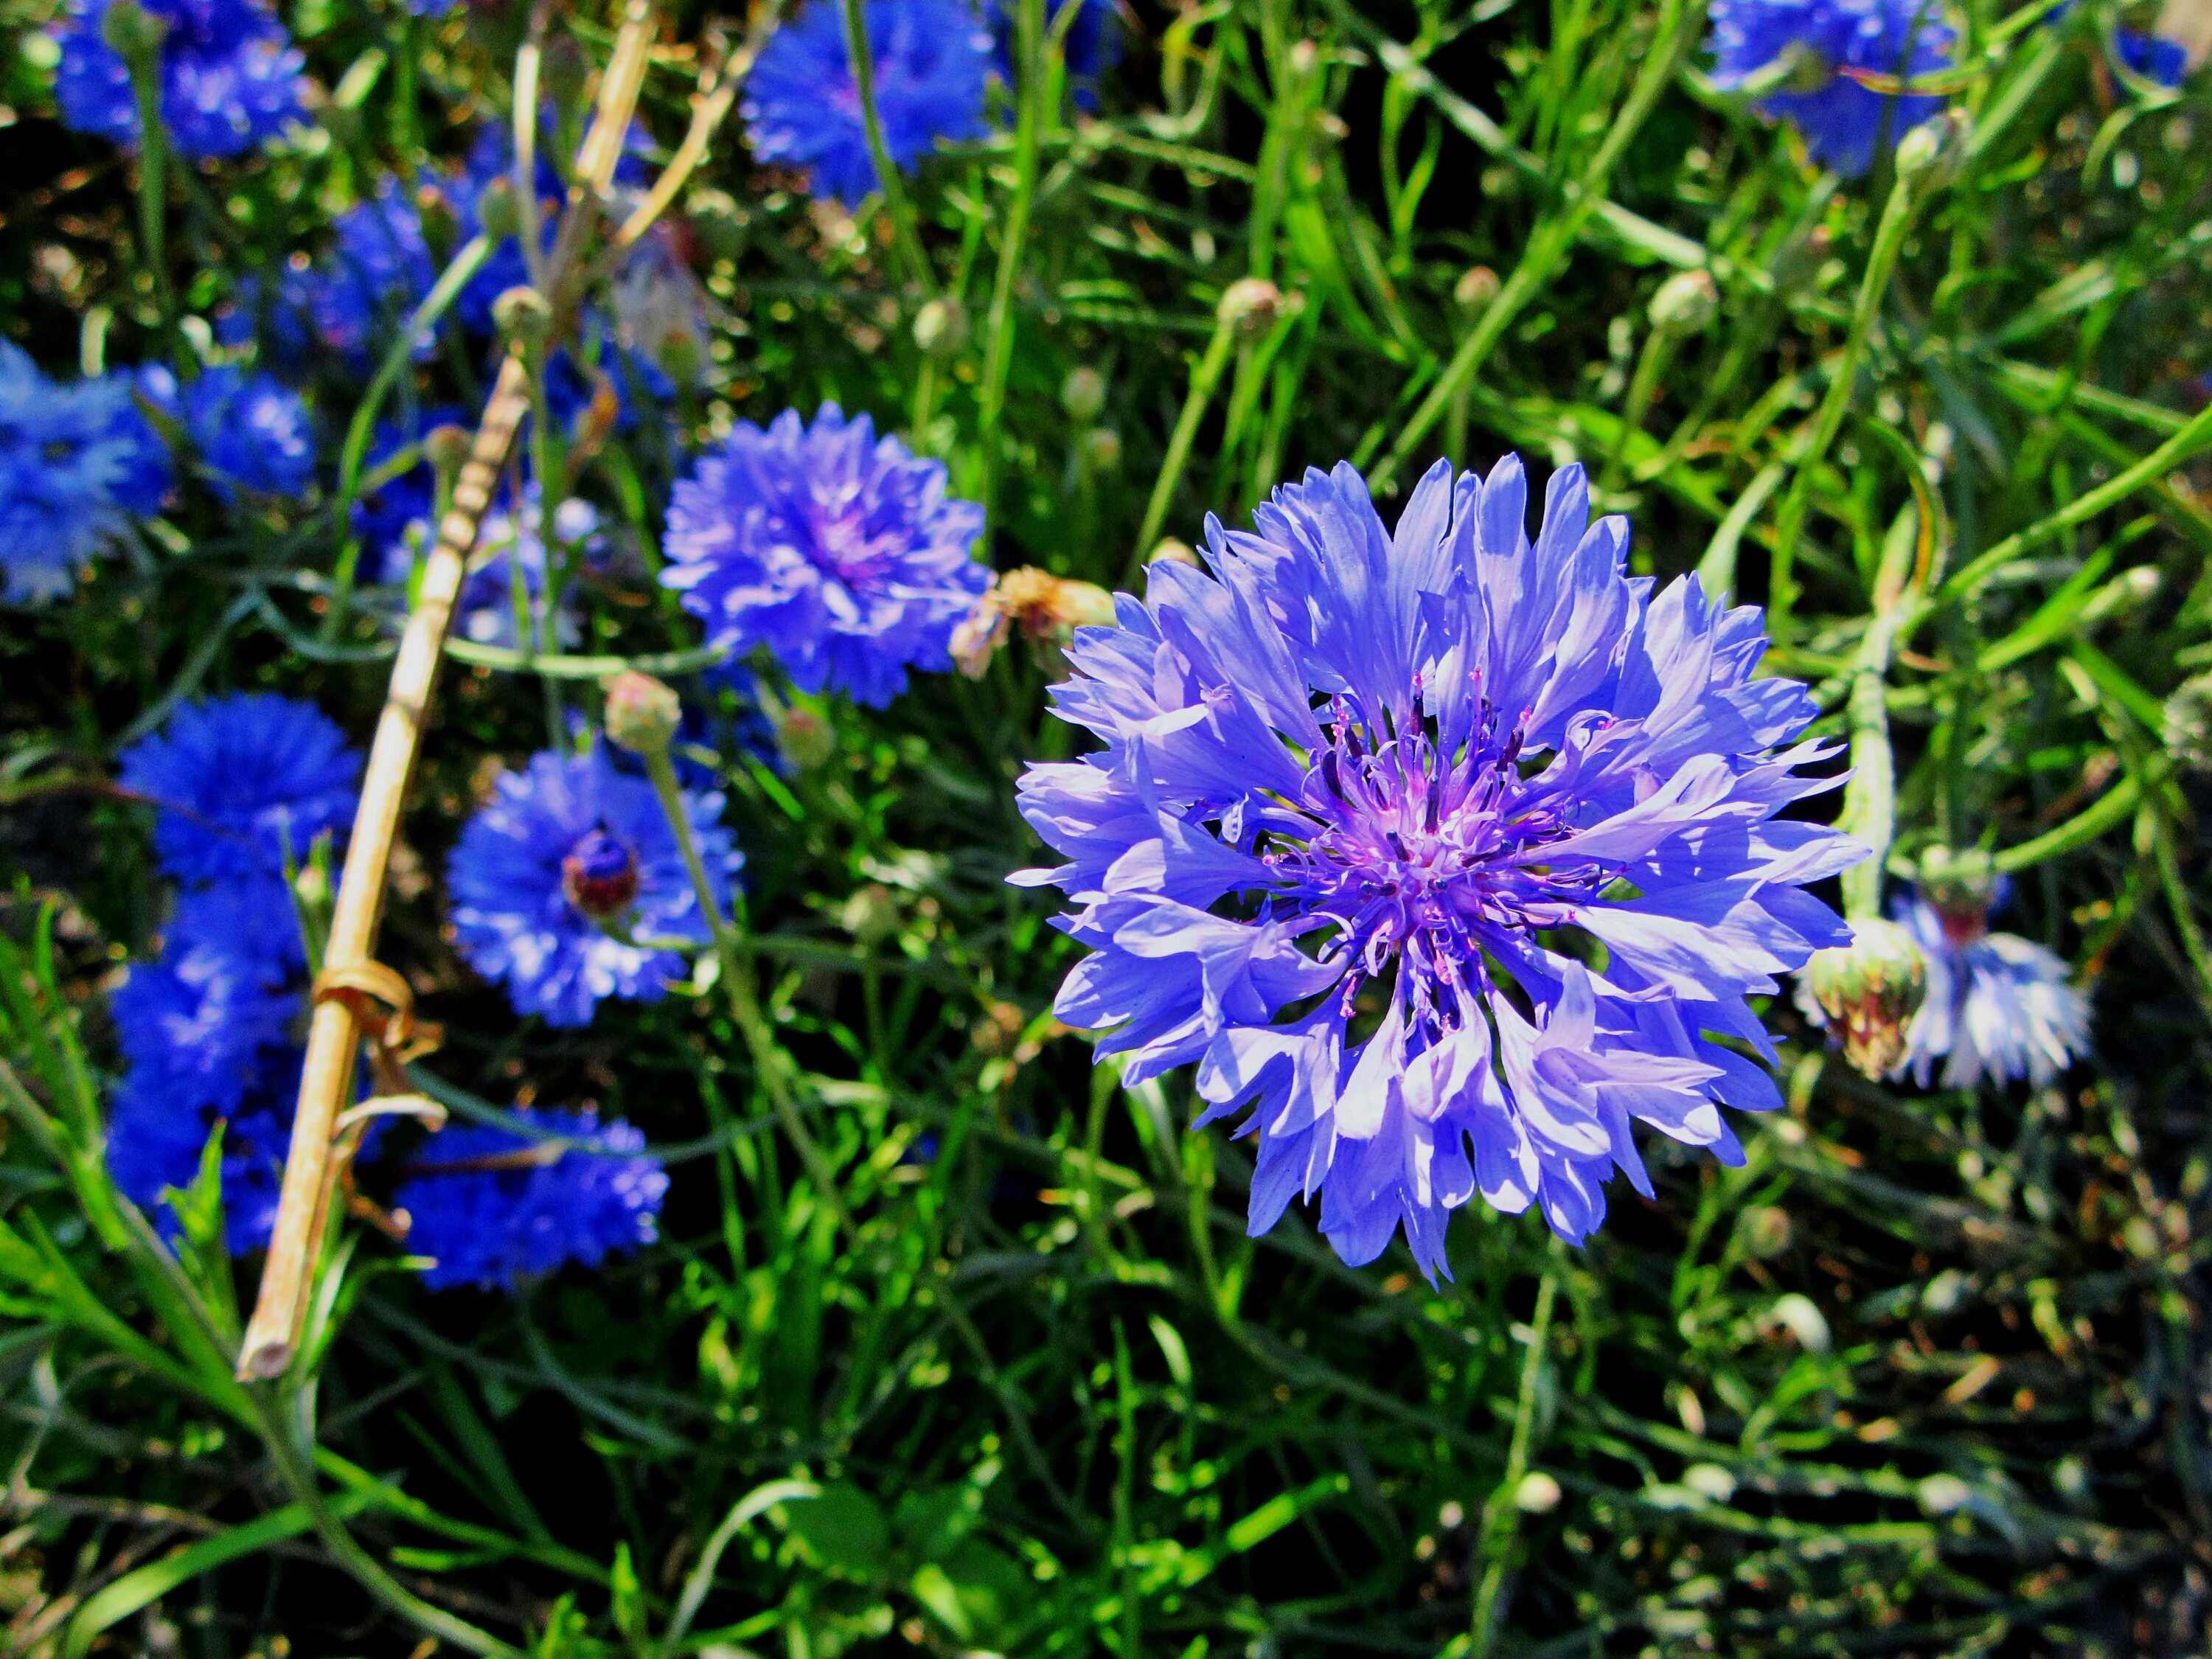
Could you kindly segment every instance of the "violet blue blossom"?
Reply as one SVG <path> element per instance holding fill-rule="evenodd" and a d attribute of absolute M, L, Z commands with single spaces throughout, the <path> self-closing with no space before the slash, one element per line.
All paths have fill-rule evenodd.
<path fill-rule="evenodd" d="M 1857 70 L 1888 76 L 1923 77 L 1948 67 L 1954 35 L 1936 0 L 1715 0 L 1711 11 L 1715 86 L 1731 90 L 1794 53 L 1798 70 L 1753 106 L 1769 118 L 1790 120 L 1799 128 L 1813 158 L 1850 177 L 1865 172 L 1880 142 L 1892 144 L 1943 109 L 1945 99 L 1928 94 L 1893 94 L 1874 91 L 1841 71 Z"/>
<path fill-rule="evenodd" d="M 1923 891 L 1899 896 L 1892 903 L 1893 916 L 1919 943 L 1927 962 L 1924 1000 L 1906 1034 L 1907 1051 L 1899 1068 L 1927 1087 L 1941 1060 L 1942 1087 L 1972 1088 L 1984 1079 L 2000 1085 L 2024 1079 L 2038 1087 L 2049 1083 L 2090 1051 L 2087 1000 L 2070 984 L 2067 963 L 2044 946 L 2013 934 L 1990 931 L 1987 920 L 2008 896 L 2008 884 L 2001 877 L 1987 903 L 1965 894 L 1939 908 Z"/>

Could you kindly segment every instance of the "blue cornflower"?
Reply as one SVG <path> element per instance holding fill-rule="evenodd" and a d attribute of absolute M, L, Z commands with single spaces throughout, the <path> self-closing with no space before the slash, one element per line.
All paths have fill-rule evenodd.
<path fill-rule="evenodd" d="M 1373 1260 L 1400 1227 L 1425 1272 L 1444 1271 L 1447 1217 L 1478 1193 L 1509 1213 L 1537 1203 L 1557 1233 L 1579 1242 L 1603 1221 L 1604 1184 L 1616 1167 L 1649 1196 L 1632 1120 L 1736 1164 L 1744 1155 L 1718 1107 L 1771 1110 L 1782 1101 L 1769 1073 L 1728 1044 L 1774 1054 L 1749 998 L 1849 933 L 1802 885 L 1859 860 L 1866 850 L 1832 830 L 1773 815 L 1832 781 L 1794 772 L 1832 750 L 1793 741 L 1819 711 L 1802 685 L 1753 673 L 1766 643 L 1759 610 L 1711 605 L 1693 578 L 1661 590 L 1626 574 L 1626 520 L 1590 522 L 1582 468 L 1555 472 L 1532 548 L 1522 463 L 1509 455 L 1485 480 L 1437 465 L 1418 486 L 1392 536 L 1348 465 L 1277 490 L 1246 535 L 1206 524 L 1211 575 L 1167 562 L 1151 566 L 1149 600 L 1118 598 L 1119 626 L 1078 630 L 1056 711 L 1105 739 L 1105 750 L 1074 763 L 1034 764 L 1019 784 L 1024 816 L 1070 863 L 1014 878 L 1061 886 L 1079 908 L 1057 923 L 1092 952 L 1070 973 L 1054 1007 L 1137 1083 L 1195 1060 L 1206 1121 L 1251 1108 L 1241 1130 L 1259 1141 L 1249 1224 L 1264 1233 L 1296 1194 L 1321 1195 L 1321 1229 L 1347 1262 Z"/>
<path fill-rule="evenodd" d="M 281 132 L 288 125 L 304 122 L 302 57 L 274 14 L 252 0 L 139 0 L 143 10 L 167 27 L 157 52 L 161 114 L 170 140 L 180 155 L 193 159 L 234 157 Z M 56 76 L 56 96 L 64 125 L 122 143 L 136 143 L 139 136 L 138 112 L 127 65 L 102 35 L 110 0 L 74 0 L 58 35 L 61 56 Z"/>
<path fill-rule="evenodd" d="M 752 70 L 742 109 L 757 160 L 805 169 L 811 192 L 855 209 L 879 184 L 867 143 L 837 0 L 812 0 L 771 40 Z M 908 173 L 940 142 L 959 143 L 982 136 L 986 85 L 994 61 L 992 38 L 964 0 L 866 0 L 866 21 L 872 65 L 872 85 L 886 149 L 894 166 Z"/>
<path fill-rule="evenodd" d="M 550 1272 L 568 1262 L 594 1267 L 609 1255 L 652 1243 L 669 1178 L 647 1149 L 642 1132 L 621 1120 L 601 1126 L 590 1111 L 519 1109 L 513 1116 L 537 1133 L 476 1125 L 446 1129 L 422 1145 L 394 1196 L 394 1206 L 410 1216 L 409 1249 L 435 1259 L 423 1279 L 434 1290 L 465 1285 L 513 1291 L 526 1279 Z"/>
<path fill-rule="evenodd" d="M 843 690 L 862 703 L 880 708 L 906 688 L 908 668 L 949 669 L 951 635 L 989 583 L 989 572 L 969 556 L 984 522 L 980 507 L 945 496 L 947 470 L 939 461 L 915 458 L 896 435 L 878 440 L 867 415 L 848 421 L 835 404 L 824 404 L 810 429 L 789 410 L 765 430 L 744 421 L 674 489 L 666 522 L 665 584 L 684 592 L 684 606 L 704 621 L 708 641 L 740 655 L 765 643 L 799 685 L 808 691 Z"/>
<path fill-rule="evenodd" d="M 131 1072 L 118 1084 L 111 1110 L 106 1149 L 106 1166 L 118 1189 L 153 1218 L 164 1236 L 174 1238 L 179 1229 L 163 1200 L 167 1191 L 187 1189 L 197 1177 L 205 1142 L 218 1122 L 223 1126 L 222 1183 L 226 1245 L 232 1255 L 242 1255 L 265 1244 L 273 1228 L 304 1051 L 295 1047 L 264 1048 L 256 1056 L 256 1081 L 239 1103 L 222 1109 Z"/>
<path fill-rule="evenodd" d="M 182 386 L 165 366 L 151 365 L 140 372 L 140 389 L 149 400 L 179 425 L 191 442 L 216 493 L 227 501 L 236 501 L 240 492 L 294 497 L 304 493 L 312 480 L 315 459 L 312 417 L 300 397 L 265 373 L 247 374 L 232 364 L 214 364 Z"/>
<path fill-rule="evenodd" d="M 2188 76 L 2188 51 L 2182 44 L 2162 37 L 2124 28 L 2117 32 L 2116 45 L 2120 60 L 2135 73 L 2167 88 L 2179 88 Z"/>
<path fill-rule="evenodd" d="M 1062 5 L 1073 3 L 1076 9 L 1062 40 L 1062 53 L 1067 82 L 1078 106 L 1091 111 L 1097 106 L 1097 82 L 1118 60 L 1121 42 L 1115 24 L 1115 0 L 1044 0 L 1043 18 L 1048 31 L 1054 25 Z M 1011 84 L 1016 77 L 1018 0 L 990 0 L 990 21 L 995 41 L 994 64 L 999 74 Z"/>
<path fill-rule="evenodd" d="M 418 459 L 413 465 L 368 491 L 351 505 L 350 520 L 364 547 L 358 579 L 371 584 L 403 580 L 412 567 L 410 537 L 425 532 L 435 507 L 435 477 L 428 459 Z M 454 408 L 422 409 L 399 422 L 380 422 L 364 459 L 362 477 L 372 477 L 397 456 L 441 426 L 460 424 L 464 416 Z"/>
<path fill-rule="evenodd" d="M 586 756 L 538 753 L 523 771 L 500 777 L 495 797 L 466 825 L 447 866 L 451 914 L 461 953 L 484 978 L 503 982 L 518 1012 L 541 1014 L 554 1026 L 582 1026 L 605 997 L 655 1001 L 687 971 L 684 957 L 659 941 L 705 942 L 709 938 L 678 846 L 649 782 L 618 771 L 599 744 Z M 723 799 L 716 793 L 686 792 L 686 811 L 719 905 L 727 904 L 730 875 L 743 861 L 720 817 Z"/>
<path fill-rule="evenodd" d="M 234 693 L 179 708 L 161 730 L 142 739 L 123 754 L 119 780 L 127 789 L 157 805 L 155 851 L 165 872 L 187 886 L 247 878 L 275 878 L 306 858 L 316 836 L 327 831 L 341 833 L 351 821 L 361 762 L 339 728 L 312 705 L 270 694 Z"/>
<path fill-rule="evenodd" d="M 316 274 L 309 301 L 320 343 L 363 367 L 378 352 L 433 286 L 436 272 L 411 188 L 387 177 L 373 197 L 343 211 L 335 222 L 336 243 L 326 265 Z M 427 333 L 415 345 L 418 360 L 433 349 L 434 340 Z"/>
<path fill-rule="evenodd" d="M 315 311 L 321 277 L 302 252 L 273 266 L 269 273 L 248 271 L 236 277 L 231 297 L 217 309 L 211 321 L 215 337 L 222 346 L 236 351 L 252 345 L 257 363 L 298 380 L 319 368 L 321 346 Z"/>
<path fill-rule="evenodd" d="M 157 512 L 170 481 L 167 452 L 137 408 L 128 376 L 111 375 L 60 385 L 46 378 L 21 348 L 0 340 L 0 598 L 15 604 L 41 603 L 69 593 L 81 570 L 126 532 L 130 520 Z"/>
<path fill-rule="evenodd" d="M 1945 100 L 1928 94 L 1887 95 L 1869 89 L 1840 71 L 1853 70 L 1907 78 L 1928 76 L 1948 67 L 1954 35 L 1936 0 L 1713 0 L 1711 46 L 1717 58 L 1713 84 L 1729 90 L 1794 52 L 1799 65 L 1783 88 L 1759 98 L 1754 106 L 1771 118 L 1790 118 L 1800 128 L 1812 156 L 1848 176 L 1863 173 L 1879 141 L 1894 142 L 1940 112 Z"/>
<path fill-rule="evenodd" d="M 1998 1085 L 2024 1078 L 2040 1087 L 2089 1052 L 2089 1008 L 2086 998 L 2069 982 L 2069 966 L 2048 949 L 2018 936 L 1989 931 L 1988 918 L 2008 896 L 2008 884 L 2001 878 L 1986 902 L 1972 895 L 1945 894 L 1941 908 L 1924 891 L 1899 896 L 1892 904 L 1893 915 L 1918 942 L 1926 957 L 1926 995 L 1907 1033 L 1907 1054 L 1902 1064 L 1922 1086 L 1929 1085 L 1936 1060 L 1942 1060 L 1942 1084 L 1948 1088 L 1972 1088 L 1984 1078 Z"/>

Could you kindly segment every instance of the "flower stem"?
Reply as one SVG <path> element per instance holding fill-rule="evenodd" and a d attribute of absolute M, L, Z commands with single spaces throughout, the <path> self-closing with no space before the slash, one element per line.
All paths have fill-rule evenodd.
<path fill-rule="evenodd" d="M 1200 425 L 1224 370 L 1236 340 L 1237 325 L 1228 318 L 1218 318 L 1212 337 L 1193 372 L 1186 400 L 1173 432 L 1123 579 L 1125 586 L 1133 586 L 1160 534 Z"/>
<path fill-rule="evenodd" d="M 926 296 L 935 296 L 935 281 L 910 204 L 905 193 L 903 177 L 890 156 L 884 134 L 873 86 L 873 60 L 867 33 L 865 0 L 841 0 L 849 64 L 869 151 L 892 223 L 895 251 Z"/>
<path fill-rule="evenodd" d="M 1768 629 L 1774 639 L 1785 642 L 1796 592 L 1793 571 L 1796 544 L 1810 506 L 1815 477 L 1850 406 L 1867 343 L 1911 221 L 1916 203 L 1915 177 L 1900 170 L 1887 199 L 1862 281 L 1844 343 L 1813 428 L 1802 448 L 1792 458 L 1796 471 L 1778 515 L 1769 586 Z"/>
<path fill-rule="evenodd" d="M 978 444 L 981 454 L 981 502 L 985 516 L 984 547 L 987 561 L 995 510 L 1000 424 L 1003 416 L 1015 328 L 1014 289 L 1025 243 L 1038 167 L 1045 72 L 1043 46 L 1043 0 L 1017 0 L 1018 114 L 1015 147 L 1016 183 L 1002 233 L 999 263 L 987 325 L 986 359 L 979 398 Z M 848 14 L 859 0 L 848 0 Z"/>
<path fill-rule="evenodd" d="M 650 780 L 679 848 L 697 901 L 708 925 L 720 965 L 720 978 L 732 1013 L 777 1118 L 799 1154 L 823 1199 L 848 1237 L 858 1231 L 837 1184 L 835 1171 L 800 1116 L 787 1068 L 791 1064 L 763 1012 L 754 982 L 751 955 L 741 927 L 719 905 L 693 835 L 679 783 L 665 748 L 644 756 Z"/>
<path fill-rule="evenodd" d="M 142 255 L 152 284 L 159 332 L 166 338 L 174 328 L 174 303 L 167 263 L 166 229 L 167 143 L 161 112 L 157 52 L 133 54 L 128 66 L 139 116 L 140 145 L 137 198 Z"/>
<path fill-rule="evenodd" d="M 1557 1291 L 1557 1243 L 1539 1284 L 1529 1340 L 1519 1385 L 1512 1432 L 1504 1471 L 1482 1514 L 1479 1549 L 1483 1563 L 1474 1603 L 1468 1659 L 1486 1659 L 1494 1642 L 1503 1585 L 1518 1525 L 1517 1492 L 1527 1473 L 1538 1389 L 1548 1344 L 1548 1334 Z"/>

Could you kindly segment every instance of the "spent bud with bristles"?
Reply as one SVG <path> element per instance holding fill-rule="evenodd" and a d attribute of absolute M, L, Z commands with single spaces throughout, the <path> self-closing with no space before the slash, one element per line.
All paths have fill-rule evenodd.
<path fill-rule="evenodd" d="M 1224 292 L 1218 307 L 1218 317 L 1223 324 L 1248 337 L 1261 334 L 1272 326 L 1282 312 L 1285 298 L 1277 285 L 1263 278 L 1246 277 L 1233 283 Z"/>
<path fill-rule="evenodd" d="M 1086 426 L 1097 419 L 1104 408 L 1107 396 L 1107 385 L 1103 375 L 1097 369 L 1086 366 L 1079 366 L 1071 370 L 1063 381 L 1060 394 L 1062 406 L 1072 420 Z"/>
<path fill-rule="evenodd" d="M 682 713 L 678 695 L 665 683 L 637 671 L 624 671 L 605 684 L 605 729 L 611 740 L 623 748 L 647 757 L 665 753 L 681 725 Z"/>
<path fill-rule="evenodd" d="M 1660 285 L 1649 305 L 1648 317 L 1655 331 L 1684 337 L 1702 331 L 1711 322 L 1718 309 L 1719 293 L 1711 275 L 1702 268 L 1679 272 Z"/>
<path fill-rule="evenodd" d="M 553 316 L 549 302 L 532 287 L 518 285 L 504 290 L 493 303 L 493 318 L 501 337 L 533 352 L 542 350 L 550 339 Z"/>
<path fill-rule="evenodd" d="M 1905 1056 L 1907 1031 L 1926 994 L 1927 963 L 1911 933 L 1895 923 L 1873 917 L 1851 921 L 1852 944 L 1815 952 L 1804 971 L 1806 986 L 1832 1031 L 1838 1036 L 1846 1060 L 1864 1076 L 1876 1079 L 1894 1069 Z"/>
<path fill-rule="evenodd" d="M 100 24 L 102 39 L 128 65 L 150 64 L 158 53 L 170 26 L 165 17 L 145 9 L 135 0 L 112 0 Z"/>
<path fill-rule="evenodd" d="M 942 360 L 957 356 L 967 345 L 969 337 L 969 322 L 964 307 L 956 300 L 940 297 L 928 301 L 918 310 L 914 325 L 914 337 L 917 346 L 925 355 Z"/>
<path fill-rule="evenodd" d="M 1080 626 L 1109 625 L 1115 620 L 1112 595 L 1093 584 L 1065 579 L 1031 566 L 1001 574 L 953 634 L 950 649 L 962 674 L 978 679 L 987 672 L 991 658 L 1017 626 L 1030 642 L 1042 665 L 1056 669 L 1058 650 L 1071 642 L 1073 630 Z"/>
<path fill-rule="evenodd" d="M 1462 310 L 1471 313 L 1483 309 L 1496 299 L 1502 288 L 1502 283 L 1496 271 L 1487 264 L 1475 264 L 1463 272 L 1454 284 L 1453 301 Z"/>

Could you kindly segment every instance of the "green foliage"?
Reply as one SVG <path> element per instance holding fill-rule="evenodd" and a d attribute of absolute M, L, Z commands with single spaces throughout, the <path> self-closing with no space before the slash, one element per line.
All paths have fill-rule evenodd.
<path fill-rule="evenodd" d="M 2100 7 L 2009 14 L 1967 0 L 1953 148 L 1929 172 L 1839 183 L 1698 73 L 1701 8 L 1681 2 L 1215 0 L 1148 9 L 1095 118 L 1030 91 L 999 136 L 932 159 L 906 189 L 912 224 L 816 205 L 726 131 L 678 204 L 718 313 L 705 386 L 562 465 L 614 527 L 627 563 L 590 588 L 574 651 L 547 659 L 460 643 L 418 769 L 380 947 L 446 1031 L 413 1081 L 455 1112 L 587 1101 L 646 1127 L 676 1181 L 658 1247 L 504 1297 L 425 1292 L 398 1247 L 355 1227 L 325 1262 L 316 1361 L 276 1387 L 231 1378 L 253 1265 L 224 1258 L 215 1182 L 179 1198 L 174 1254 L 102 1173 L 102 1105 L 118 1066 L 100 990 L 161 924 L 138 809 L 107 785 L 116 750 L 204 690 L 252 685 L 311 696 L 365 738 L 390 671 L 392 621 L 349 588 L 358 441 L 311 502 L 228 517 L 199 491 L 70 605 L 0 630 L 0 856 L 17 878 L 0 941 L 0 1370 L 11 1474 L 0 1580 L 11 1652 L 404 1653 L 416 1639 L 535 1656 L 940 1654 L 2179 1653 L 2206 1642 L 2212 1491 L 2203 1247 L 2212 1179 L 2198 778 L 2166 707 L 2212 653 L 2201 374 L 2211 256 L 2206 100 L 2117 79 Z M 1587 462 L 1604 507 L 1635 516 L 1639 571 L 1705 577 L 1778 609 L 1772 666 L 1815 684 L 1831 733 L 1893 755 L 1894 803 L 1853 793 L 1854 823 L 1894 823 L 1893 874 L 1932 847 L 1988 848 L 2019 889 L 2006 925 L 2065 952 L 2096 994 L 2100 1060 L 2050 1087 L 1964 1094 L 1859 1081 L 1778 997 L 1790 1108 L 1745 1128 L 1742 1168 L 1656 1145 L 1656 1200 L 1627 1194 L 1585 1251 L 1475 1205 L 1455 1222 L 1450 1281 L 1340 1265 L 1301 1214 L 1248 1238 L 1244 1147 L 1191 1133 L 1188 1078 L 1128 1089 L 1048 1012 L 1071 952 L 1006 872 L 1039 860 L 1012 802 L 1018 764 L 1076 745 L 1041 709 L 1054 655 L 1016 640 L 976 678 L 930 680 L 883 714 L 780 696 L 830 737 L 802 765 L 719 763 L 748 874 L 750 1016 L 712 965 L 659 1006 L 608 1005 L 583 1032 L 520 1024 L 442 936 L 444 858 L 488 775 L 593 718 L 606 658 L 696 667 L 693 627 L 648 582 L 669 483 L 702 434 L 832 398 L 911 436 L 994 512 L 991 560 L 1110 586 L 1304 467 L 1347 458 L 1400 488 L 1434 456 Z M 288 20 L 337 98 L 294 148 L 169 179 L 169 272 L 189 313 L 281 263 L 386 172 L 465 149 L 466 118 L 507 119 L 526 9 L 471 8 L 439 22 L 307 0 Z M 46 120 L 39 9 L 8 6 L 0 315 L 50 365 L 155 356 L 162 323 L 136 268 L 127 167 Z M 547 74 L 568 118 L 615 21 L 592 6 L 553 19 Z M 482 398 L 481 364 L 392 351 L 392 397 Z M 689 48 L 655 59 L 643 112 L 665 161 L 699 71 Z M 329 364 L 316 391 L 333 456 L 365 405 Z M 1683 271 L 1711 278 L 1706 304 L 1654 301 Z"/>

